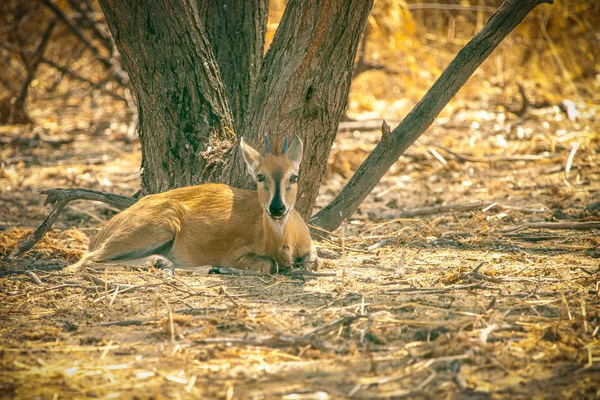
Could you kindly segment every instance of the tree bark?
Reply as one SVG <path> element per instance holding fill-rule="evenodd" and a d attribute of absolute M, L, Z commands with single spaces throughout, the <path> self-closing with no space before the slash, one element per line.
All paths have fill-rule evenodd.
<path fill-rule="evenodd" d="M 178 187 L 220 180 L 223 163 L 227 162 L 229 151 L 235 141 L 233 116 L 228 104 L 226 91 L 196 3 L 188 0 L 99 0 L 108 24 L 131 80 L 138 102 L 140 140 L 142 145 L 142 193 L 156 193 Z"/>
<path fill-rule="evenodd" d="M 440 112 L 474 72 L 508 34 L 538 5 L 544 3 L 552 4 L 552 0 L 506 0 L 492 16 L 483 28 L 457 55 L 423 98 L 398 126 L 389 134 L 383 134 L 381 141 L 358 169 L 347 184 L 333 201 L 311 218 L 311 224 L 329 231 L 335 230 L 343 220 L 351 216 L 366 197 L 374 188 L 389 168 L 420 135 L 429 127 Z"/>
<path fill-rule="evenodd" d="M 337 125 L 346 105 L 351 82 L 355 57 L 362 31 L 372 5 L 372 0 L 332 0 L 312 1 L 290 0 L 287 6 L 272 43 L 265 57 L 251 104 L 246 117 L 242 132 L 249 143 L 254 146 L 264 145 L 263 135 L 269 134 L 274 149 L 280 149 L 284 135 L 299 135 L 303 140 L 305 148 L 299 183 L 299 193 L 296 208 L 306 219 L 310 216 L 326 166 L 326 162 L 337 131 Z M 250 188 L 253 184 L 248 177 L 238 149 L 236 149 L 223 179 L 235 186 Z"/>
<path fill-rule="evenodd" d="M 263 61 L 268 11 L 268 0 L 205 0 L 199 2 L 199 9 L 206 32 L 217 62 L 226 91 L 235 126 L 235 133 L 240 132 L 250 103 L 251 97 Z"/>

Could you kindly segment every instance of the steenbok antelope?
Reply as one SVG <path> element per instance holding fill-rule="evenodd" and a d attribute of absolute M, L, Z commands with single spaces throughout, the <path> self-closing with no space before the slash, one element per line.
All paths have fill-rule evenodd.
<path fill-rule="evenodd" d="M 239 270 L 251 270 L 263 273 L 275 273 L 280 269 L 295 265 L 307 265 L 315 261 L 311 247 L 311 241 L 307 225 L 294 209 L 297 193 L 298 171 L 303 151 L 302 142 L 296 135 L 289 145 L 286 136 L 280 154 L 271 153 L 269 141 L 266 137 L 266 155 L 261 155 L 241 139 L 240 146 L 249 172 L 257 184 L 257 191 L 237 189 L 223 184 L 205 184 L 177 189 L 144 197 L 129 208 L 114 216 L 90 242 L 88 253 L 77 263 L 69 268 L 74 272 L 91 265 L 142 265 L 149 263 L 170 269 L 174 267 L 190 269 L 207 265 L 228 267 Z"/>

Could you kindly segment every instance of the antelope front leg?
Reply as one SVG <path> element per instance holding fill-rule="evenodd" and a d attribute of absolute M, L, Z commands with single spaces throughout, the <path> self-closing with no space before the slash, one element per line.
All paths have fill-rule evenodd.
<path fill-rule="evenodd" d="M 231 267 L 224 267 L 220 266 L 214 267 L 209 270 L 209 274 L 245 275 L 265 275 L 276 274 L 278 271 L 278 267 L 276 262 L 271 257 L 252 254 L 247 254 L 235 261 Z"/>
<path fill-rule="evenodd" d="M 304 269 L 308 271 L 314 271 L 318 270 L 319 259 L 315 251 L 311 251 L 306 254 L 302 256 L 295 258 L 293 265 L 295 267 Z"/>

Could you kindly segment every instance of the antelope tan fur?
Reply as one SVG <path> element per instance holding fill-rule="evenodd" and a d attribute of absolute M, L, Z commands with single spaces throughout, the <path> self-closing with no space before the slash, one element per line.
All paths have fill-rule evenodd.
<path fill-rule="evenodd" d="M 301 217 L 294 209 L 297 193 L 298 171 L 303 152 L 301 139 L 296 135 L 289 145 L 286 137 L 280 154 L 271 153 L 268 137 L 266 143 L 266 155 L 261 155 L 241 139 L 240 146 L 249 172 L 257 183 L 257 191 L 237 189 L 223 184 L 205 184 L 177 189 L 144 197 L 132 206 L 113 217 L 90 242 L 88 252 L 79 262 L 71 266 L 71 270 L 77 271 L 94 264 L 141 265 L 158 259 L 163 266 L 190 269 L 206 265 L 230 267 L 237 269 L 258 271 L 264 273 L 275 273 L 280 269 L 301 263 L 305 266 L 314 261 L 308 227 Z"/>

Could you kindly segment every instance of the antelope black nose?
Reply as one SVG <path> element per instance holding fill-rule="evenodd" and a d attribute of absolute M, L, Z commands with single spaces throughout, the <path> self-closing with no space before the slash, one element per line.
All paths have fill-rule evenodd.
<path fill-rule="evenodd" d="M 269 214 L 274 217 L 280 217 L 285 215 L 286 211 L 286 206 L 281 202 L 272 202 L 269 207 Z"/>

